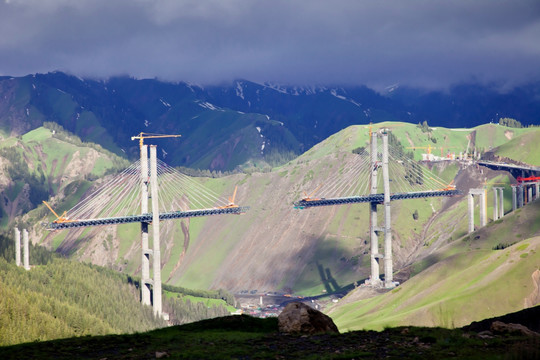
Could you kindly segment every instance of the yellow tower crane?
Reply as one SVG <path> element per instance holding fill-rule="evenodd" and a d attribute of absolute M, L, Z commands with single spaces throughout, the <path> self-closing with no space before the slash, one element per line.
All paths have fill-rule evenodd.
<path fill-rule="evenodd" d="M 427 154 L 431 154 L 431 151 L 435 149 L 437 149 L 437 147 L 434 147 L 429 144 L 427 145 L 429 146 L 417 146 L 407 147 L 407 149 L 427 149 Z"/>
<path fill-rule="evenodd" d="M 153 138 L 167 138 L 172 137 L 176 138 L 177 137 L 181 137 L 181 135 L 172 135 L 158 134 L 146 133 L 142 132 L 132 137 L 131 136 L 131 140 L 135 140 L 138 139 L 140 147 L 142 148 L 144 144 L 144 139 Z"/>

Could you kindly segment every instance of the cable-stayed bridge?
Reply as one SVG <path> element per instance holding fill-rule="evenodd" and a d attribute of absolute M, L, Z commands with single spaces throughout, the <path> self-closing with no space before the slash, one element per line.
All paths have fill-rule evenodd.
<path fill-rule="evenodd" d="M 53 222 L 47 224 L 48 230 L 57 230 L 81 227 L 111 225 L 139 222 L 152 222 L 153 214 L 146 212 L 141 214 L 141 198 L 142 194 L 141 183 L 141 161 L 139 160 L 123 171 L 110 179 L 88 194 L 78 203 Z M 160 160 L 157 160 L 157 174 L 159 214 L 159 220 L 164 220 L 226 214 L 240 214 L 248 210 L 248 207 L 241 207 L 234 204 L 232 200 L 223 198 L 215 192 Z M 149 172 L 143 182 L 148 183 L 150 176 Z"/>
<path fill-rule="evenodd" d="M 393 276 L 392 251 L 391 216 L 390 201 L 434 197 L 461 195 L 463 193 L 426 167 L 421 165 L 406 154 L 401 146 L 388 146 L 389 136 L 387 130 L 382 130 L 380 135 L 382 139 L 382 144 L 378 144 L 378 132 L 371 133 L 369 148 L 356 148 L 357 157 L 345 166 L 345 170 L 333 177 L 330 182 L 319 185 L 311 194 L 305 193 L 305 197 L 294 203 L 295 208 L 300 209 L 323 206 L 340 205 L 359 203 L 370 203 L 370 230 L 371 268 L 370 285 L 378 287 L 383 285 L 380 279 L 379 270 L 379 260 L 384 258 L 384 286 L 388 288 L 394 287 Z M 378 226 L 377 211 L 377 205 L 384 205 L 384 226 Z M 379 233 L 384 233 L 384 256 L 378 253 L 378 239 Z M 383 177 L 377 175 L 381 169 Z"/>
<path fill-rule="evenodd" d="M 146 305 L 152 305 L 156 316 L 163 316 L 162 307 L 160 221 L 173 219 L 228 214 L 241 214 L 249 208 L 233 204 L 237 189 L 228 201 L 223 199 L 214 192 L 161 161 L 157 160 L 156 146 L 150 146 L 150 164 L 148 164 L 148 146 L 143 144 L 143 132 L 138 136 L 131 139 L 140 138 L 141 159 L 122 172 L 102 184 L 95 190 L 91 192 L 72 208 L 66 211 L 55 220 L 46 226 L 51 230 L 56 230 L 94 226 L 113 225 L 137 222 L 141 224 L 141 302 Z M 149 248 L 149 225 L 152 225 L 153 234 L 152 249 Z M 150 273 L 150 262 L 152 258 L 153 278 Z M 149 137 L 163 137 L 167 135 L 150 135 Z M 151 198 L 152 209 L 148 207 Z M 53 211 L 49 205 L 44 203 Z"/>

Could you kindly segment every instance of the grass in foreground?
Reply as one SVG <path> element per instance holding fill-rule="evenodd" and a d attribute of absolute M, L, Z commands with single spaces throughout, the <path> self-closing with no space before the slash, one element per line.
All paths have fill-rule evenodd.
<path fill-rule="evenodd" d="M 474 333 L 467 333 L 460 329 L 400 327 L 377 332 L 373 331 L 357 331 L 340 334 L 324 334 L 308 336 L 279 334 L 277 330 L 277 319 L 258 319 L 243 315 L 212 319 L 186 325 L 166 328 L 145 333 L 130 335 L 118 335 L 94 337 L 82 337 L 35 343 L 30 343 L 0 348 L 0 358 L 5 359 L 37 358 L 42 359 L 150 359 L 158 358 L 177 359 L 368 359 L 380 358 L 439 359 L 449 358 L 472 359 L 526 359 L 540 357 L 540 339 L 521 336 L 507 336 L 481 337 Z"/>

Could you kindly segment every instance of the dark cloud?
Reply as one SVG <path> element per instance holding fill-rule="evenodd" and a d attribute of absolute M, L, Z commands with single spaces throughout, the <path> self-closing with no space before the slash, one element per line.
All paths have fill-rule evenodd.
<path fill-rule="evenodd" d="M 365 84 L 379 88 L 393 83 L 437 87 L 468 80 L 495 82 L 509 86 L 533 80 L 540 80 L 540 6 L 539 0 L 521 1 L 483 0 L 421 0 L 401 1 L 341 0 L 335 1 L 245 0 L 0 0 L 0 75 L 15 75 L 60 70 L 82 76 L 103 77 L 120 74 L 204 83 L 214 83 L 239 78 L 295 84 Z"/>

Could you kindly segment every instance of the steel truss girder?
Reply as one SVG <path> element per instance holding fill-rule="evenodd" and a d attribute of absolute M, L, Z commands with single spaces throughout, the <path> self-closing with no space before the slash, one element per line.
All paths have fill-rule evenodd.
<path fill-rule="evenodd" d="M 148 214 L 136 215 L 130 215 L 126 216 L 96 219 L 78 220 L 54 223 L 54 222 L 47 224 L 47 230 L 58 230 L 70 228 L 112 225 L 141 222 L 152 223 L 152 213 L 146 213 Z M 241 214 L 246 212 L 250 207 L 230 207 L 228 208 L 193 210 L 159 213 L 159 220 L 166 220 L 184 218 L 208 216 L 226 214 Z"/>
<path fill-rule="evenodd" d="M 354 203 L 363 203 L 367 202 L 382 203 L 384 202 L 384 194 L 372 194 L 370 195 L 347 197 L 321 199 L 305 200 L 303 199 L 294 203 L 295 207 L 300 208 L 349 204 Z M 433 197 L 448 196 L 463 195 L 462 191 L 458 190 L 441 190 L 439 191 L 409 192 L 410 193 L 395 193 L 390 196 L 391 201 L 397 200 L 410 199 Z"/>

